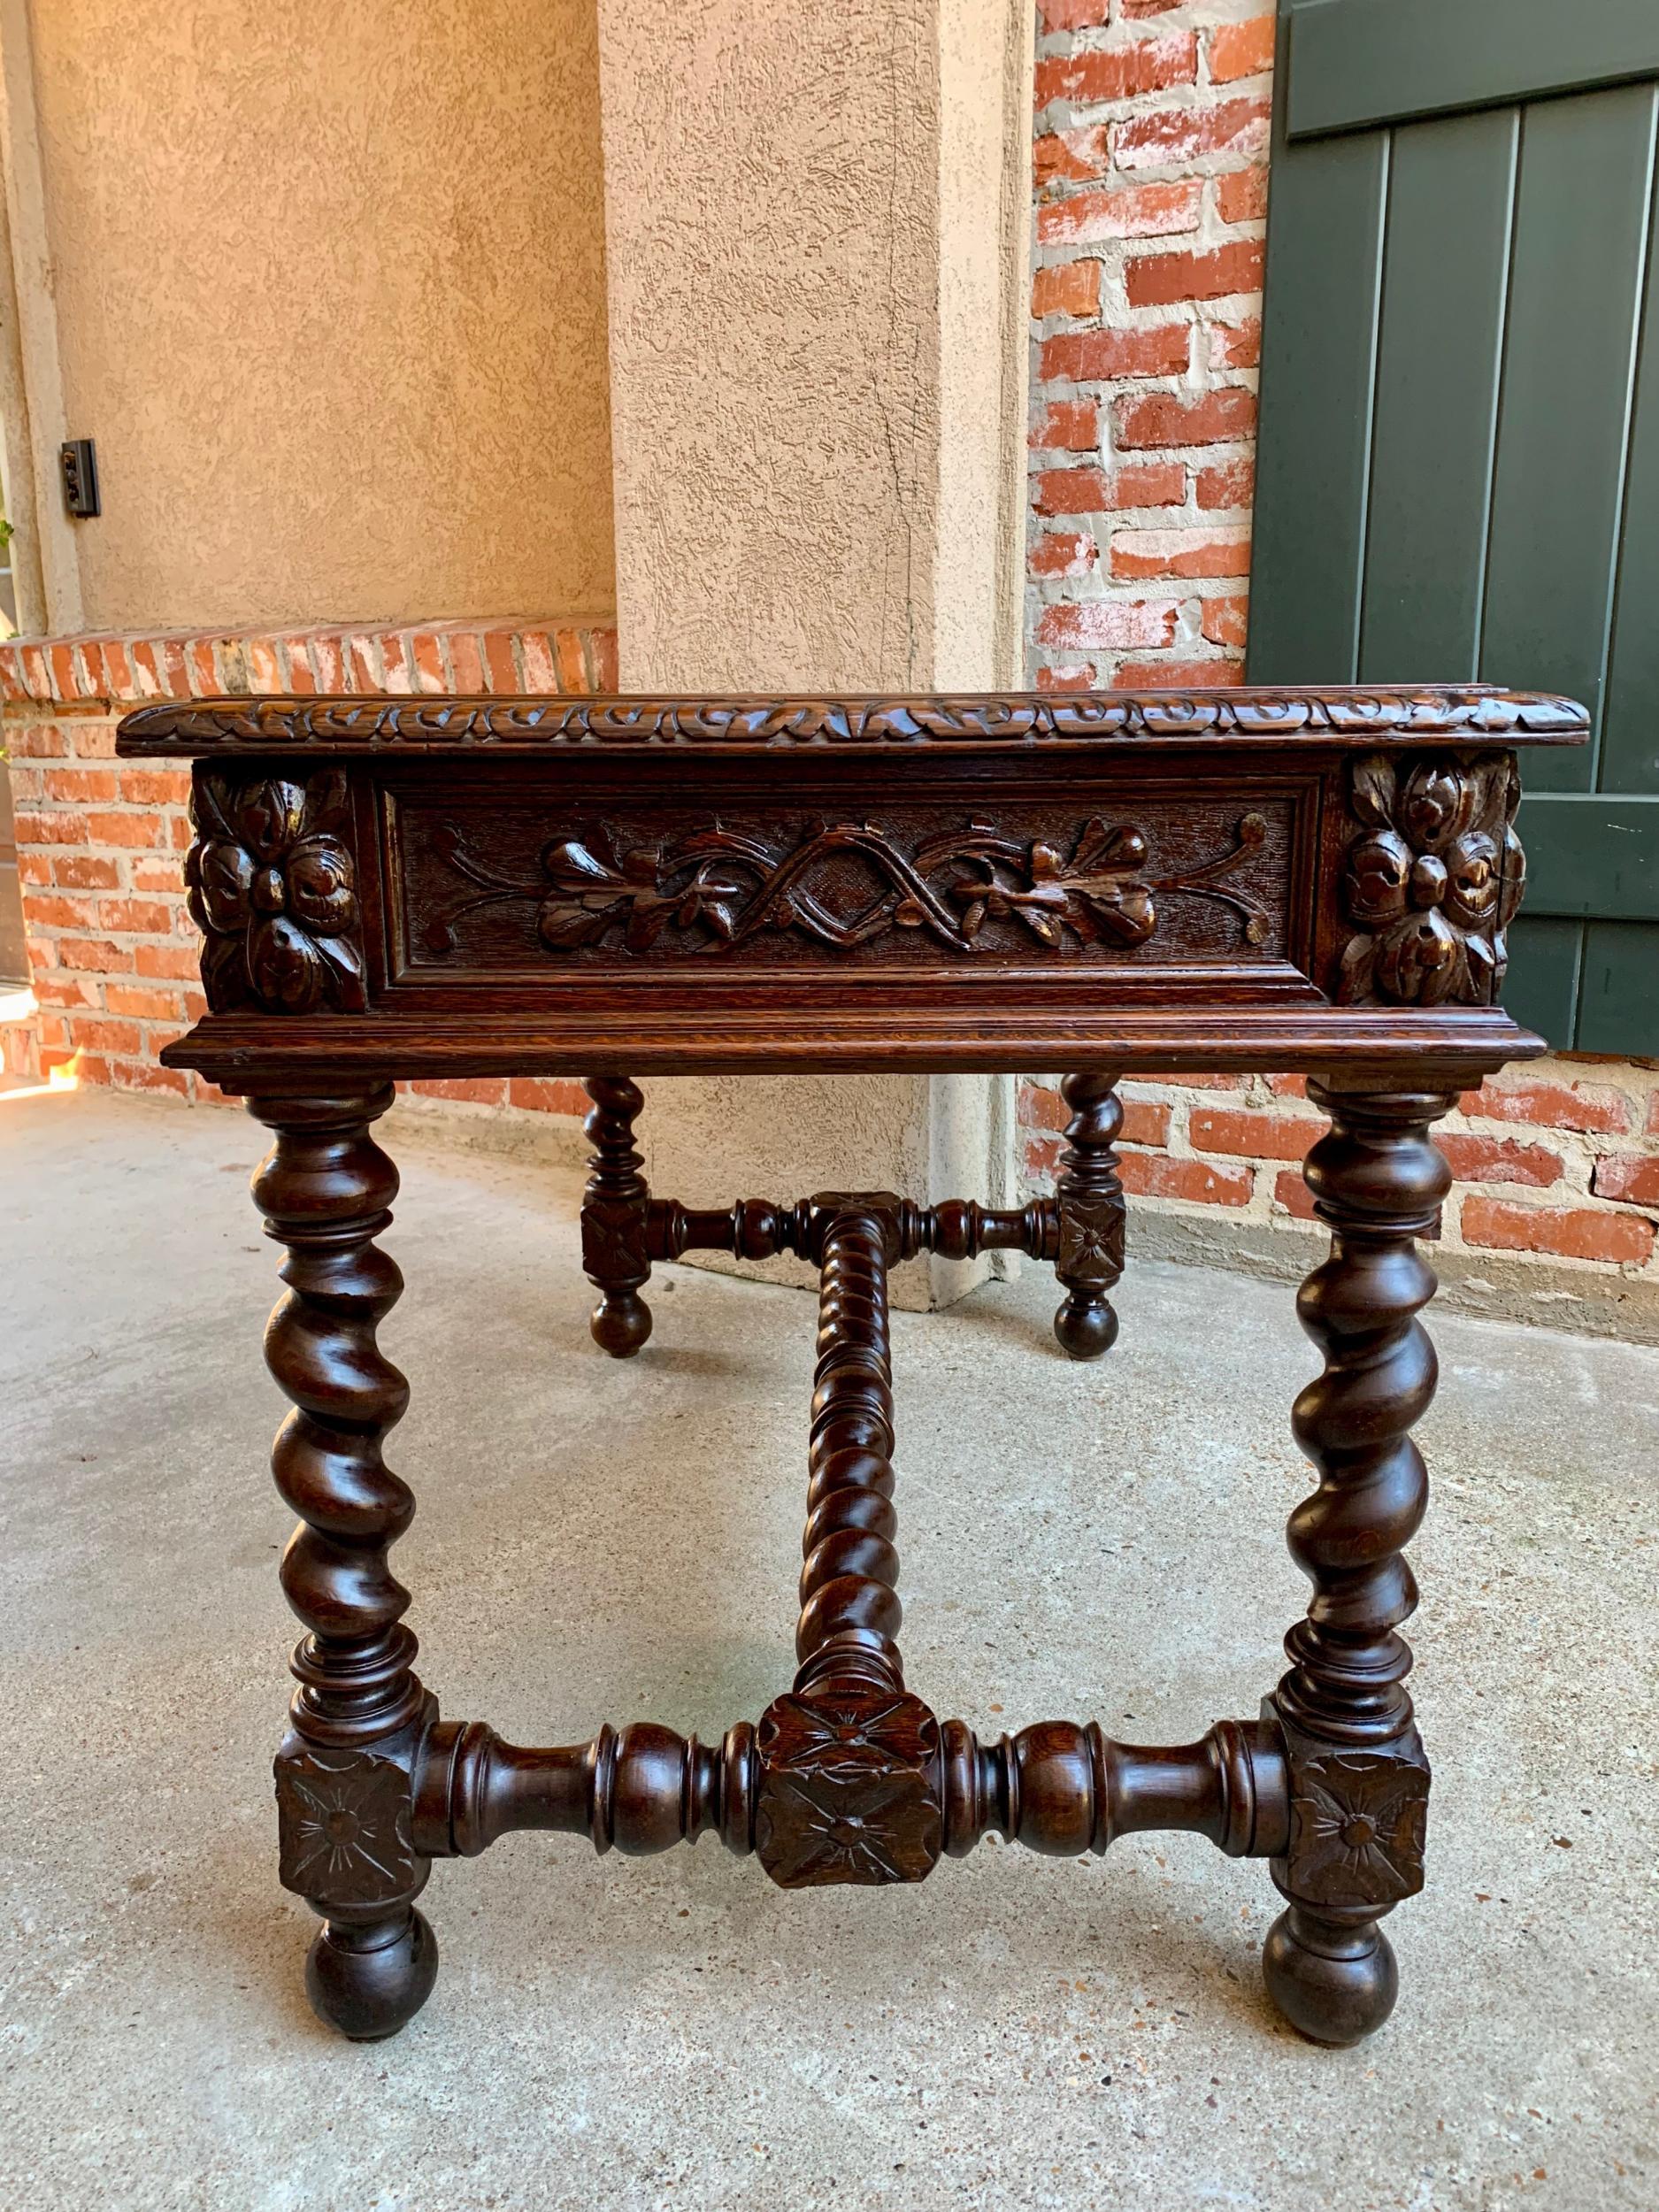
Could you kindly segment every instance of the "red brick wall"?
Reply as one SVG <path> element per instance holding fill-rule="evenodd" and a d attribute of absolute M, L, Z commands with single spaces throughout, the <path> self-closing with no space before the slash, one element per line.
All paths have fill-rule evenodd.
<path fill-rule="evenodd" d="M 1560 1057 L 1508 1071 L 1463 1097 L 1437 1137 L 1457 1178 L 1445 1210 L 1441 1241 L 1446 1253 L 1462 1256 L 1465 1276 L 1498 1255 L 1535 1256 L 1636 1278 L 1659 1293 L 1655 1216 L 1659 1216 L 1659 1065 Z M 1192 1215 L 1224 1209 L 1232 1222 L 1289 1231 L 1314 1222 L 1299 1163 L 1325 1121 L 1309 1102 L 1300 1077 L 1209 1077 L 1124 1085 L 1123 1181 L 1142 1205 Z M 1037 1183 L 1051 1177 L 1062 1148 L 1065 1108 L 1053 1085 L 1030 1079 L 1020 1086 L 1018 1113 L 1026 1174 Z"/>
<path fill-rule="evenodd" d="M 1036 683 L 1052 688 L 1238 681 L 1245 643 L 1273 23 L 1271 0 L 1039 0 L 1033 193 L 1033 396 L 1028 556 L 1028 649 Z M 1442 1267 L 1466 1281 L 1537 1279 L 1543 1317 L 1592 1320 L 1641 1304 L 1659 1325 L 1659 1067 L 1574 1057 L 1510 1072 L 1465 1099 L 1442 1140 L 1458 1180 L 1444 1215 Z M 1293 1270 L 1314 1236 L 1298 1163 L 1320 1125 L 1296 1079 L 1211 1079 L 1125 1086 L 1124 1179 L 1142 1224 L 1141 1249 L 1198 1249 L 1206 1218 L 1214 1251 Z M 1065 1113 L 1052 1084 L 1025 1082 L 1020 1092 L 1024 1171 L 1035 1186 L 1052 1176 Z"/>
<path fill-rule="evenodd" d="M 1028 611 L 1035 681 L 1045 689 L 1237 681 L 1245 636 L 1272 29 L 1272 10 L 1248 0 L 1041 0 L 1035 75 L 1033 341 Z"/>
<path fill-rule="evenodd" d="M 142 699 L 300 692 L 593 691 L 616 688 L 614 632 L 606 626 L 440 624 L 380 633 L 318 630 L 280 636 L 93 638 L 0 645 L 0 674 L 33 989 L 40 1010 L 27 1024 L 8 1024 L 0 1065 L 15 1076 L 73 1062 L 81 1081 L 194 1097 L 218 1097 L 211 1086 L 159 1066 L 157 1053 L 204 1010 L 197 982 L 197 939 L 180 887 L 180 856 L 189 841 L 188 769 L 113 758 L 118 717 Z M 480 1105 L 579 1113 L 585 1103 L 578 1085 L 526 1080 L 419 1084 L 416 1092 Z"/>

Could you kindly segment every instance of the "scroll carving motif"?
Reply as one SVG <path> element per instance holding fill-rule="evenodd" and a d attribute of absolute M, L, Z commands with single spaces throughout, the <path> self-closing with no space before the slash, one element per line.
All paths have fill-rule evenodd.
<path fill-rule="evenodd" d="M 1154 894 L 1181 894 L 1219 901 L 1237 911 L 1248 943 L 1265 942 L 1270 917 L 1256 897 L 1220 880 L 1260 849 L 1268 833 L 1261 814 L 1241 816 L 1232 848 L 1180 875 L 1148 874 L 1148 839 L 1141 829 L 1090 818 L 1069 837 L 1069 853 L 1056 840 L 1010 838 L 984 819 L 926 840 L 907 853 L 892 834 L 868 822 L 815 823 L 791 849 L 718 823 L 663 848 L 640 844 L 618 854 L 603 829 L 553 840 L 544 849 L 538 882 L 505 876 L 468 850 L 457 825 L 441 824 L 434 837 L 442 858 L 477 889 L 430 922 L 425 942 L 434 955 L 454 949 L 456 920 L 477 906 L 536 899 L 538 937 L 553 952 L 595 945 L 618 931 L 627 953 L 644 954 L 671 929 L 689 940 L 693 950 L 739 945 L 765 931 L 794 932 L 842 951 L 898 930 L 911 929 L 958 953 L 975 950 L 988 919 L 1009 920 L 1051 952 L 1092 943 L 1143 944 L 1158 926 Z M 879 880 L 875 895 L 849 913 L 815 884 L 826 864 L 849 853 L 861 856 Z"/>
<path fill-rule="evenodd" d="M 1352 810 L 1366 828 L 1349 846 L 1342 888 L 1346 912 L 1357 929 L 1343 953 L 1339 995 L 1344 1003 L 1376 1000 L 1425 1005 L 1496 1003 L 1507 966 L 1505 932 L 1520 901 L 1525 861 L 1512 826 L 1520 791 L 1513 762 L 1502 757 L 1470 765 L 1431 758 L 1400 771 L 1385 755 L 1372 755 L 1356 761 L 1351 780 Z"/>
<path fill-rule="evenodd" d="M 205 939 L 202 973 L 210 1009 L 219 1014 L 252 1003 L 272 1012 L 306 1015 L 327 1004 L 343 1011 L 362 1011 L 366 1004 L 360 918 L 353 857 L 349 845 L 346 779 L 342 769 L 315 772 L 302 782 L 270 776 L 239 780 L 218 773 L 198 772 L 193 793 L 192 815 L 196 834 L 184 867 L 190 912 Z"/>

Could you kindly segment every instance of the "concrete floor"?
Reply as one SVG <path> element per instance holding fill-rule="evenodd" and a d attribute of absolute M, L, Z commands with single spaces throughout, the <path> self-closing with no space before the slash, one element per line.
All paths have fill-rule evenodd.
<path fill-rule="evenodd" d="M 273 1572 L 287 1521 L 264 1469 L 279 1401 L 257 1359 L 274 1267 L 242 1188 L 258 1133 L 241 1116 L 89 1094 L 0 1104 L 4 1241 L 4 1761 L 1 2207 L 211 2207 L 223 2212 L 464 2212 L 484 2207 L 1002 2207 L 1585 2212 L 1659 2205 L 1654 1453 L 1659 1351 L 1444 1316 L 1441 1400 L 1423 1427 L 1438 1498 L 1415 1555 L 1424 1591 L 1416 1685 L 1437 1773 L 1430 1892 L 1393 1918 L 1404 1986 L 1394 2024 L 1355 2053 L 1318 2052 L 1279 2026 L 1259 1991 L 1256 1951 L 1277 1904 L 1263 1870 L 1186 1839 L 1132 1840 L 1083 1863 L 987 1847 L 914 1890 L 783 1894 L 710 1841 L 651 1861 L 598 1860 L 575 1839 L 514 1836 L 478 1862 L 438 1866 L 425 1901 L 444 1952 L 434 1999 L 397 2041 L 351 2047 L 313 2023 L 299 1984 L 310 1916 L 276 1886 L 270 1770 L 292 1631 Z M 680 1271 L 658 1279 L 657 1338 L 631 1367 L 590 1347 L 569 1183 L 516 1164 L 415 1148 L 390 1243 L 411 1286 L 382 1336 L 415 1388 L 392 1458 L 422 1500 L 399 1559 L 431 1682 L 453 1717 L 486 1717 L 519 1741 L 564 1741 L 644 1714 L 706 1735 L 761 1709 L 787 1677 L 813 1323 L 803 1295 Z M 1177 1741 L 1256 1706 L 1302 1592 L 1279 1530 L 1304 1481 L 1285 1414 L 1312 1360 L 1280 1287 L 1172 1265 L 1143 1265 L 1124 1285 L 1122 1341 L 1102 1369 L 1072 1369 L 1048 1338 L 1052 1286 L 1034 1268 L 941 1316 L 895 1318 L 909 1674 L 934 1706 L 987 1728 L 1094 1714 L 1118 1735 Z"/>

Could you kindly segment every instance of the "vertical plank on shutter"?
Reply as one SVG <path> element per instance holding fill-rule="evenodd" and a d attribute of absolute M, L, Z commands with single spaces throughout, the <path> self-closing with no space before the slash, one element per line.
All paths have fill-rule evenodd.
<path fill-rule="evenodd" d="M 1501 995 L 1503 1006 L 1517 1021 L 1540 1033 L 1556 1049 L 1568 1048 L 1573 1041 L 1577 1019 L 1584 925 L 1578 921 L 1521 916 L 1508 932 L 1510 969 Z"/>
<path fill-rule="evenodd" d="M 1543 103 L 1525 111 L 1516 204 L 1514 247 L 1491 525 L 1480 673 L 1509 685 L 1566 692 L 1601 714 L 1624 473 L 1635 322 L 1650 191 L 1654 98 L 1650 86 L 1640 85 Z M 1590 788 L 1594 775 L 1590 752 L 1561 751 L 1528 763 L 1528 783 L 1539 789 Z"/>
<path fill-rule="evenodd" d="M 1597 787 L 1611 793 L 1659 793 L 1659 193 L 1650 198 L 1645 299 L 1631 431 L 1619 561 Z M 1649 87 L 1649 96 L 1659 102 L 1659 88 Z"/>
<path fill-rule="evenodd" d="M 1576 1045 L 1582 1051 L 1622 1056 L 1659 1054 L 1659 924 L 1597 920 L 1584 926 L 1584 943 Z"/>
<path fill-rule="evenodd" d="M 1396 129 L 1391 159 L 1358 674 L 1361 681 L 1468 680 L 1477 666 L 1519 120 L 1517 110 L 1498 110 Z"/>
<path fill-rule="evenodd" d="M 1262 404 L 1254 526 L 1257 557 L 1271 583 L 1252 599 L 1248 655 L 1250 681 L 1351 683 L 1356 674 L 1383 221 L 1386 194 L 1387 136 L 1379 133 L 1276 150 L 1265 286 Z"/>

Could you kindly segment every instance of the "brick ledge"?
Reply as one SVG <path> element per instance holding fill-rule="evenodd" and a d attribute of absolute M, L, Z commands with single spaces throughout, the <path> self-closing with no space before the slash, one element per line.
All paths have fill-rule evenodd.
<path fill-rule="evenodd" d="M 548 618 L 510 621 L 461 619 L 388 626 L 333 625 L 268 630 L 99 633 L 0 641 L 0 697 L 9 708 L 100 703 L 124 705 L 154 700 L 324 693 L 373 695 L 473 693 L 594 695 L 617 689 L 617 633 L 611 618 Z"/>

